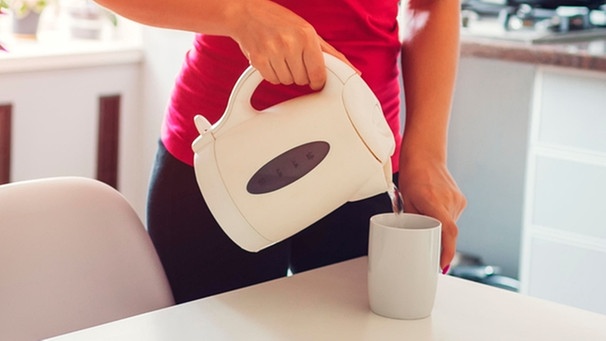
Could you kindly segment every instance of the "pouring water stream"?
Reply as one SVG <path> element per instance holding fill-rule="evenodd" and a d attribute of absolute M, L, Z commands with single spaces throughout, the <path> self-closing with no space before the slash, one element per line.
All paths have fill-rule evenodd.
<path fill-rule="evenodd" d="M 396 214 L 400 214 L 404 213 L 404 208 L 403 199 L 401 193 L 395 183 L 392 183 L 392 187 L 388 192 L 389 195 L 391 200 L 393 212 Z"/>

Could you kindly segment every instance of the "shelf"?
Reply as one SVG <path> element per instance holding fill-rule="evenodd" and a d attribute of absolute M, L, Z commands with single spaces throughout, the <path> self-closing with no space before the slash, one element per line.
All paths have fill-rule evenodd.
<path fill-rule="evenodd" d="M 88 41 L 84 40 L 56 41 L 32 41 L 25 40 L 14 42 L 8 46 L 10 52 L 0 52 L 0 74 L 7 73 L 49 70 L 66 69 L 104 65 L 135 63 L 143 61 L 143 50 L 140 42 L 130 41 Z"/>

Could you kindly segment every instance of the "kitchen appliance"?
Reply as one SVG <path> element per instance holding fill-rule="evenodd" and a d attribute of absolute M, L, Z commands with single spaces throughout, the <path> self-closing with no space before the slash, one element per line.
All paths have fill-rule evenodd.
<path fill-rule="evenodd" d="M 462 4 L 463 34 L 488 37 L 500 39 L 522 41 L 533 43 L 541 43 L 588 40 L 599 38 L 606 39 L 606 11 L 605 0 L 513 0 L 464 0 Z"/>
<path fill-rule="evenodd" d="M 383 115 L 380 104 L 368 86 L 352 68 L 330 55 L 325 55 L 327 70 L 326 84 L 321 91 L 294 98 L 260 111 L 251 106 L 251 96 L 262 80 L 260 73 L 251 66 L 242 74 L 231 93 L 225 113 L 219 121 L 212 126 L 203 116 L 196 116 L 195 123 L 200 135 L 192 144 L 195 155 L 194 166 L 198 184 L 213 215 L 226 234 L 243 249 L 256 252 L 297 233 L 348 201 L 353 201 L 388 192 L 392 185 L 391 156 L 396 148 L 393 135 Z"/>

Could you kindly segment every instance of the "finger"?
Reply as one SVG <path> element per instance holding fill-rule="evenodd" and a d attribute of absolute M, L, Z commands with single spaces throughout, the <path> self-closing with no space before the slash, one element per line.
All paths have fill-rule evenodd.
<path fill-rule="evenodd" d="M 442 244 L 441 250 L 440 265 L 441 269 L 447 269 L 450 265 L 455 255 L 456 251 L 456 241 L 458 233 L 458 229 L 455 223 L 451 220 L 442 220 L 442 236 L 441 240 Z"/>
<path fill-rule="evenodd" d="M 438 220 L 442 223 L 441 240 L 440 268 L 444 270 L 448 268 L 456 252 L 456 242 L 458 234 L 458 229 L 452 216 L 447 208 L 440 209 L 435 206 L 425 207 L 425 209 L 419 209 L 413 205 L 411 201 L 405 198 L 404 203 L 405 212 L 410 213 L 422 214 L 425 215 L 430 216 Z"/>
<path fill-rule="evenodd" d="M 299 55 L 294 56 L 286 61 L 292 77 L 294 83 L 301 86 L 310 84 L 310 83 L 304 61 L 300 53 Z"/>
<path fill-rule="evenodd" d="M 279 83 L 285 85 L 289 85 L 293 84 L 294 80 L 289 67 L 285 60 L 275 60 L 271 62 L 271 66 L 277 78 Z"/>
<path fill-rule="evenodd" d="M 314 90 L 318 90 L 322 89 L 325 83 L 326 79 L 326 73 L 325 62 L 322 54 L 320 50 L 312 49 L 308 49 L 303 52 L 303 60 L 310 88 Z"/>
<path fill-rule="evenodd" d="M 458 201 L 458 204 L 456 208 L 454 213 L 452 215 L 453 219 L 456 221 L 459 219 L 465 209 L 467 205 L 467 200 L 465 196 L 461 193 L 460 197 Z"/>
<path fill-rule="evenodd" d="M 250 65 L 254 67 L 261 75 L 265 80 L 272 84 L 280 84 L 280 80 L 271 64 L 269 60 L 265 59 L 259 59 L 249 56 L 249 61 Z"/>

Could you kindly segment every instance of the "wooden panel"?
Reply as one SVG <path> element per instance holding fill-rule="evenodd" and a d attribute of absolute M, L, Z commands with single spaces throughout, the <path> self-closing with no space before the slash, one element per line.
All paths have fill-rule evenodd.
<path fill-rule="evenodd" d="M 121 99 L 120 95 L 112 95 L 110 96 L 104 96 L 99 98 L 99 126 L 98 139 L 97 162 L 97 179 L 117 189 L 118 179 L 118 165 L 120 118 L 120 103 Z"/>
<path fill-rule="evenodd" d="M 12 104 L 0 104 L 0 184 L 2 184 L 10 182 L 11 154 L 12 124 Z"/>

